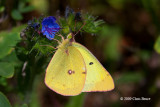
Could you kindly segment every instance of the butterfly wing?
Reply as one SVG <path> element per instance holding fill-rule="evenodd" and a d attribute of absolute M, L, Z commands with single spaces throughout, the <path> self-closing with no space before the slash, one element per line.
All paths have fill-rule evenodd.
<path fill-rule="evenodd" d="M 45 80 L 45 84 L 52 90 L 62 95 L 73 96 L 73 95 L 77 95 L 81 92 L 84 87 L 86 76 L 86 69 L 84 61 L 82 56 L 78 50 L 74 47 L 72 46 L 68 46 L 66 49 L 62 48 L 60 48 L 58 49 L 50 62 L 46 71 Z"/>
<path fill-rule="evenodd" d="M 75 42 L 73 42 L 72 45 L 78 49 L 82 55 L 84 59 L 86 65 L 87 71 L 87 75 L 84 88 L 82 91 L 84 92 L 97 91 L 108 91 L 114 89 L 114 83 L 112 78 L 108 71 L 105 69 L 95 57 L 88 49 L 81 45 Z"/>

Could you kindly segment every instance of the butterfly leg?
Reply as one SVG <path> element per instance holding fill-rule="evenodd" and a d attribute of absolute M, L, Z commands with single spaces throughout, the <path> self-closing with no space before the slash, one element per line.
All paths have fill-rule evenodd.
<path fill-rule="evenodd" d="M 59 38 L 60 36 L 63 42 L 64 41 L 64 37 L 60 34 L 58 34 Z"/>
<path fill-rule="evenodd" d="M 54 47 L 49 45 L 39 45 L 42 46 L 48 46 L 54 49 L 58 49 Z"/>

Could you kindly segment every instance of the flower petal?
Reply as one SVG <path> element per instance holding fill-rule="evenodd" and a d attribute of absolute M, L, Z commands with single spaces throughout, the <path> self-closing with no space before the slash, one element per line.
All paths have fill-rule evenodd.
<path fill-rule="evenodd" d="M 45 34 L 46 36 L 49 40 L 52 40 L 54 38 L 56 31 L 57 33 L 60 29 L 60 26 L 55 22 L 56 20 L 56 18 L 52 16 L 50 16 L 48 17 L 43 19 L 42 24 L 42 28 L 41 30 L 44 36 Z"/>

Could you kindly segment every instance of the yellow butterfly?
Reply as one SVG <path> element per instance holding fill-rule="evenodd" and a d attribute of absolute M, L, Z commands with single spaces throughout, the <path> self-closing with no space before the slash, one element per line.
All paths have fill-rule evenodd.
<path fill-rule="evenodd" d="M 108 72 L 100 63 L 90 51 L 86 48 L 80 44 L 74 41 L 74 37 L 73 39 L 71 32 L 66 39 L 62 39 L 62 43 L 58 46 L 58 49 L 51 60 L 47 68 L 45 78 L 45 84 L 52 90 L 59 94 L 67 96 L 74 96 L 79 94 L 82 92 L 89 92 L 108 91 L 114 89 L 114 84 L 113 80 L 111 76 Z"/>

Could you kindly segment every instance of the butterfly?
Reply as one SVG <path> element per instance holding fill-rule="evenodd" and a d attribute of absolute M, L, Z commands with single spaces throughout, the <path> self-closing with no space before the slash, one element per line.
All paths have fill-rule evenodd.
<path fill-rule="evenodd" d="M 45 84 L 52 90 L 59 94 L 66 96 L 74 96 L 79 94 L 82 92 L 100 92 L 109 91 L 114 89 L 114 82 L 110 74 L 109 73 L 89 50 L 82 45 L 76 42 L 72 33 L 69 33 L 66 39 L 62 39 L 62 43 L 59 44 L 58 49 L 55 53 L 48 66 L 46 70 L 45 79 Z"/>

